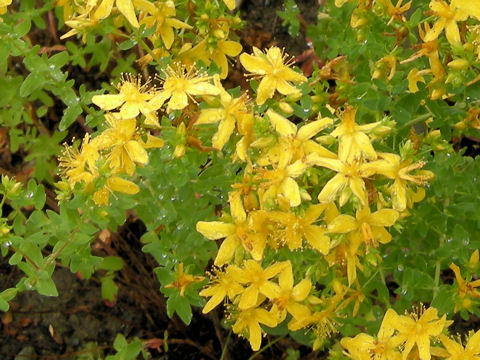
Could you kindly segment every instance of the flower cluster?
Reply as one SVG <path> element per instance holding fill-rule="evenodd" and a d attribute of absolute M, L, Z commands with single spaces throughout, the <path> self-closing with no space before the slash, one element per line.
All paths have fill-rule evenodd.
<path fill-rule="evenodd" d="M 210 283 L 200 294 L 210 298 L 203 311 L 209 312 L 223 301 L 228 300 L 227 310 L 234 321 L 233 331 L 248 337 L 254 351 L 260 347 L 261 330 L 258 322 L 275 327 L 289 315 L 288 329 L 313 328 L 319 344 L 325 335 L 337 329 L 332 325 L 354 299 L 356 312 L 363 296 L 354 289 L 358 284 L 357 269 L 363 270 L 363 258 L 374 248 L 391 241 L 391 236 L 387 229 L 406 216 L 413 204 L 424 197 L 423 185 L 434 176 L 431 172 L 422 169 L 425 163 L 414 159 L 414 150 L 410 142 L 406 142 L 401 155 L 377 151 L 373 145 L 395 125 L 388 119 L 360 125 L 356 121 L 356 108 L 347 105 L 338 118 L 318 117 L 301 125 L 296 124 L 280 113 L 281 109 L 252 110 L 240 98 L 235 99 L 222 92 L 221 108 L 209 108 L 202 110 L 197 124 L 221 122 L 212 143 L 223 145 L 233 132 L 235 124 L 239 139 L 236 143 L 234 158 L 245 165 L 241 182 L 233 185 L 229 197 L 230 212 L 219 221 L 199 221 L 196 229 L 210 240 L 222 240 L 214 262 L 216 269 Z M 259 52 L 241 57 L 242 64 L 261 79 L 256 96 L 256 104 L 264 104 L 278 90 L 285 100 L 301 91 L 289 82 L 305 80 L 281 62 L 283 58 L 278 48 L 273 47 L 264 53 Z M 276 255 L 285 249 L 290 252 L 313 251 L 321 262 L 332 268 L 336 268 L 338 279 L 343 278 L 348 285 L 343 285 L 341 281 L 319 297 L 312 289 L 312 282 L 307 278 L 300 279 L 295 286 L 291 262 L 275 261 Z M 276 63 L 268 64 L 267 59 L 276 59 Z M 226 134 L 219 144 L 219 134 Z"/>
<path fill-rule="evenodd" d="M 93 192 L 93 200 L 98 205 L 108 205 L 110 192 L 118 192 L 128 194 L 137 194 L 140 188 L 132 181 L 122 178 L 123 174 L 131 177 L 135 171 L 136 165 L 145 165 L 148 161 L 148 155 L 146 149 L 159 147 L 163 146 L 163 140 L 146 133 L 144 140 L 139 134 L 135 117 L 129 118 L 124 118 L 118 113 L 110 113 L 105 116 L 108 128 L 92 140 L 88 134 L 84 138 L 79 150 L 72 146 L 67 146 L 63 154 L 59 159 L 62 177 L 66 178 L 66 182 L 72 190 L 77 183 L 81 184 L 87 193 Z M 97 190 L 99 179 L 103 185 Z M 62 190 L 67 190 L 62 188 L 62 182 L 58 186 Z"/>
<path fill-rule="evenodd" d="M 409 91 L 413 93 L 419 91 L 418 83 L 426 83 L 426 77 L 430 78 L 426 85 L 429 93 L 429 98 L 434 100 L 449 97 L 446 85 L 451 84 L 457 87 L 466 82 L 472 84 L 480 79 L 477 70 L 480 58 L 479 37 L 479 29 L 477 23 L 480 18 L 480 5 L 466 0 L 429 0 L 429 13 L 435 22 L 424 22 L 418 25 L 418 32 L 421 42 L 412 46 L 414 53 L 402 60 L 398 60 L 401 54 L 398 45 L 404 41 L 407 33 L 404 27 L 408 20 L 405 15 L 410 9 L 412 1 L 406 3 L 400 0 L 394 5 L 391 0 L 376 0 L 374 1 L 357 1 L 356 7 L 351 16 L 351 27 L 363 34 L 362 28 L 372 21 L 372 17 L 379 17 L 385 20 L 389 30 L 393 29 L 398 42 L 391 52 L 376 62 L 372 72 L 372 79 L 384 78 L 389 82 L 393 77 L 397 69 L 397 64 L 403 65 L 425 57 L 428 61 L 428 67 L 419 69 L 420 65 L 412 67 L 409 71 L 408 76 Z M 335 4 L 339 7 L 343 6 L 349 0 L 336 0 Z"/>
<path fill-rule="evenodd" d="M 418 311 L 404 315 L 398 315 L 393 309 L 389 309 L 386 313 L 376 338 L 362 332 L 352 338 L 348 337 L 341 339 L 341 346 L 347 350 L 346 355 L 355 360 L 391 360 L 410 359 L 429 360 L 433 357 L 440 359 L 461 360 L 477 359 L 480 354 L 480 331 L 470 333 L 464 347 L 461 340 L 456 340 L 442 334 L 452 322 L 446 320 L 445 315 L 439 318 L 437 311 L 433 306 L 425 310 L 422 306 Z M 439 339 L 443 347 L 435 346 Z"/>
<path fill-rule="evenodd" d="M 85 1 L 57 0 L 55 5 L 63 7 L 65 23 L 72 29 L 63 35 L 62 40 L 81 33 L 84 42 L 88 33 L 92 33 L 99 24 L 108 19 L 112 19 L 118 29 L 125 28 L 125 33 L 119 32 L 117 36 L 128 38 L 128 33 L 137 33 L 141 28 L 152 29 L 147 37 L 148 43 L 141 43 L 148 53 L 138 60 L 141 64 L 145 65 L 154 60 L 171 56 L 175 62 L 180 62 L 188 68 L 200 60 L 208 66 L 213 62 L 221 69 L 220 76 L 226 78 L 228 71 L 228 57 L 234 57 L 240 54 L 242 47 L 238 42 L 231 40 L 230 29 L 239 27 L 240 21 L 238 17 L 225 14 L 225 5 L 232 11 L 235 5 L 235 1 L 229 0 L 224 3 L 210 2 L 196 9 L 196 14 L 186 12 L 181 14 L 177 14 L 175 3 L 171 0 L 150 1 L 146 0 L 105 0 Z M 192 36 L 184 36 L 183 32 L 188 32 Z"/>

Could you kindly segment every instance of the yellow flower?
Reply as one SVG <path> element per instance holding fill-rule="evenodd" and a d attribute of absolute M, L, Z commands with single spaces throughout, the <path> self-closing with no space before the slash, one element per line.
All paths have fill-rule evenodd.
<path fill-rule="evenodd" d="M 419 89 L 417 83 L 420 82 L 425 83 L 424 77 L 423 76 L 431 73 L 431 69 L 427 69 L 419 71 L 418 69 L 414 68 L 407 74 L 409 92 L 414 93 L 420 90 Z"/>
<path fill-rule="evenodd" d="M 130 181 L 121 178 L 117 176 L 112 177 L 108 178 L 106 183 L 101 189 L 94 193 L 93 198 L 95 204 L 100 205 L 108 205 L 110 193 L 114 191 L 126 194 L 133 195 L 139 192 L 139 187 L 134 183 Z"/>
<path fill-rule="evenodd" d="M 176 70 L 170 66 L 168 66 L 165 72 L 166 77 L 163 83 L 163 89 L 157 93 L 149 103 L 150 106 L 157 109 L 161 107 L 168 98 L 167 114 L 174 110 L 183 110 L 188 104 L 188 97 L 207 95 L 219 95 L 221 90 L 207 81 L 212 78 L 209 76 L 198 74 L 194 67 L 190 67 L 188 71 L 184 66 L 177 64 L 178 68 Z"/>
<path fill-rule="evenodd" d="M 7 10 L 7 6 L 11 4 L 12 2 L 12 0 L 0 0 L 0 15 L 5 14 Z M 1 18 L 0 21 L 2 21 Z"/>
<path fill-rule="evenodd" d="M 385 166 L 379 166 L 377 172 L 389 178 L 394 180 L 394 183 L 388 188 L 392 197 L 392 203 L 394 210 L 403 211 L 406 209 L 408 202 L 407 190 L 408 186 L 408 182 L 412 182 L 419 186 L 423 186 L 429 180 L 433 179 L 434 175 L 431 171 L 425 170 L 418 170 L 424 166 L 426 162 L 420 161 L 412 164 L 410 159 L 402 160 L 400 156 L 392 153 L 379 153 L 380 157 L 386 161 Z M 418 169 L 417 173 L 418 174 L 410 174 L 410 172 Z"/>
<path fill-rule="evenodd" d="M 156 25 L 155 33 L 149 38 L 154 44 L 159 37 L 161 38 L 166 49 L 170 49 L 174 40 L 174 33 L 173 28 L 180 29 L 191 29 L 191 26 L 175 18 L 176 12 L 174 2 L 170 0 L 162 1 L 157 1 L 153 3 L 146 0 L 134 0 L 135 4 L 138 9 L 147 13 L 148 15 L 142 17 L 140 23 L 145 24 L 148 29 Z"/>
<path fill-rule="evenodd" d="M 469 282 L 463 279 L 461 275 L 460 268 L 456 265 L 452 263 L 449 268 L 454 272 L 455 276 L 458 286 L 458 295 L 461 302 L 455 306 L 455 312 L 461 308 L 466 308 L 466 310 L 470 310 L 472 303 L 469 297 L 473 297 L 479 299 L 480 299 L 480 292 L 476 288 L 480 287 L 480 280 L 475 280 Z"/>
<path fill-rule="evenodd" d="M 220 78 L 225 79 L 228 74 L 228 61 L 227 56 L 232 57 L 239 55 L 242 50 L 242 45 L 236 41 L 226 40 L 223 39 L 228 35 L 224 34 L 223 38 L 216 40 L 215 46 L 210 46 L 208 40 L 209 39 L 204 39 L 186 53 L 184 55 L 193 57 L 195 59 L 202 60 L 208 67 L 212 61 L 221 69 Z"/>
<path fill-rule="evenodd" d="M 262 336 L 262 330 L 260 326 L 260 323 L 270 327 L 274 327 L 278 325 L 278 323 L 275 316 L 263 308 L 258 308 L 255 307 L 251 308 L 245 309 L 236 314 L 233 314 L 233 318 L 235 319 L 235 323 L 232 327 L 233 332 L 236 334 L 240 334 L 248 338 L 253 351 L 258 351 L 260 348 Z"/>
<path fill-rule="evenodd" d="M 390 25 L 394 19 L 398 19 L 400 21 L 405 22 L 406 20 L 405 16 L 403 16 L 403 13 L 409 10 L 411 5 L 412 1 L 410 1 L 402 6 L 403 0 L 398 0 L 396 5 L 395 6 L 393 5 L 391 0 L 380 0 L 379 3 L 380 3 L 386 7 L 386 10 L 389 16 L 391 17 L 387 24 L 388 25 Z"/>
<path fill-rule="evenodd" d="M 177 277 L 175 281 L 171 283 L 166 285 L 165 288 L 175 288 L 179 290 L 180 296 L 184 296 L 185 291 L 186 289 L 191 283 L 196 282 L 200 282 L 206 279 L 202 276 L 194 276 L 189 274 L 185 274 L 183 270 L 184 266 L 183 262 L 178 264 L 177 273 Z"/>
<path fill-rule="evenodd" d="M 430 347 L 430 337 L 436 337 L 442 333 L 443 329 L 451 323 L 446 321 L 446 314 L 442 318 L 438 318 L 437 310 L 431 307 L 426 310 L 421 308 L 418 313 L 413 313 L 408 316 L 397 316 L 391 326 L 395 328 L 398 332 L 395 339 L 404 344 L 402 354 L 402 359 L 406 360 L 414 345 L 417 345 L 420 360 L 431 360 Z"/>
<path fill-rule="evenodd" d="M 199 221 L 196 226 L 197 231 L 210 240 L 216 240 L 225 238 L 221 244 L 214 262 L 215 266 L 221 266 L 230 261 L 233 257 L 235 252 L 239 246 L 243 246 L 252 256 L 255 260 L 260 260 L 262 256 L 265 245 L 265 241 L 259 240 L 256 231 L 252 228 L 251 221 L 251 216 L 248 220 L 243 206 L 241 198 L 239 193 L 229 193 L 230 211 L 234 222 L 230 223 L 219 221 L 215 221 L 209 222 Z"/>
<path fill-rule="evenodd" d="M 239 298 L 238 307 L 241 309 L 247 309 L 256 306 L 260 294 L 261 294 L 270 299 L 277 298 L 280 293 L 280 287 L 275 283 L 269 280 L 281 272 L 288 266 L 288 262 L 275 263 L 265 269 L 255 260 L 245 260 L 243 269 L 234 265 L 231 266 L 231 277 L 237 282 L 241 284 L 249 284 L 247 288 L 244 289 Z"/>
<path fill-rule="evenodd" d="M 394 55 L 387 55 L 375 63 L 375 67 L 372 75 L 372 79 L 379 79 L 386 78 L 387 81 L 390 81 L 393 77 L 395 73 L 396 69 L 396 64 L 397 60 Z"/>
<path fill-rule="evenodd" d="M 378 157 L 372 145 L 369 138 L 366 134 L 371 131 L 380 124 L 380 122 L 376 122 L 364 125 L 357 125 L 355 122 L 356 109 L 350 106 L 345 109 L 341 123 L 330 135 L 339 138 L 338 156 L 340 160 L 351 163 L 355 159 L 363 157 L 369 160 L 374 160 Z"/>
<path fill-rule="evenodd" d="M 236 1 L 234 0 L 223 0 L 223 1 L 229 10 L 234 10 L 236 6 Z"/>
<path fill-rule="evenodd" d="M 59 164 L 61 176 L 66 176 L 69 184 L 72 189 L 77 182 L 83 182 L 90 185 L 98 175 L 96 163 L 99 157 L 98 148 L 95 142 L 91 142 L 89 134 L 86 134 L 83 140 L 80 151 L 78 149 L 68 145 L 63 152 L 62 156 L 59 157 Z"/>
<path fill-rule="evenodd" d="M 116 173 L 125 173 L 131 176 L 134 172 L 136 167 L 135 162 L 144 165 L 148 162 L 148 155 L 143 145 L 136 132 L 136 119 L 130 119 L 122 120 L 117 118 L 112 114 L 106 114 L 107 123 L 110 127 L 95 139 L 97 146 L 101 149 L 109 149 L 107 161 L 111 169 Z"/>
<path fill-rule="evenodd" d="M 450 355 L 446 360 L 480 360 L 480 330 L 475 333 L 470 335 L 466 345 L 463 347 L 461 343 L 457 343 L 446 336 L 441 333 L 439 337 L 442 343 Z"/>
<path fill-rule="evenodd" d="M 272 312 L 278 312 L 278 323 L 282 322 L 286 317 L 288 311 L 294 318 L 299 318 L 303 316 L 308 315 L 310 311 L 306 305 L 301 304 L 308 296 L 312 287 L 311 281 L 308 279 L 304 279 L 294 286 L 294 280 L 290 261 L 287 261 L 287 266 L 279 275 L 279 280 L 280 292 L 278 296 L 270 301 L 273 303 Z"/>
<path fill-rule="evenodd" d="M 315 333 L 324 338 L 328 337 L 332 333 L 334 333 L 338 331 L 336 327 L 335 328 L 336 323 L 335 316 L 336 318 L 335 309 L 335 299 L 324 300 L 328 302 L 324 310 L 319 311 L 304 313 L 297 317 L 293 317 L 291 321 L 288 324 L 288 329 L 291 331 L 295 331 L 312 326 L 316 326 Z"/>
<path fill-rule="evenodd" d="M 232 267 L 228 266 L 223 273 L 219 270 L 215 271 L 215 275 L 206 288 L 200 291 L 199 295 L 206 297 L 211 297 L 204 307 L 202 311 L 205 314 L 209 312 L 217 306 L 227 297 L 231 301 L 239 294 L 245 289 L 237 282 L 233 279 L 232 274 Z"/>
<path fill-rule="evenodd" d="M 274 46 L 269 49 L 264 53 L 254 46 L 253 51 L 254 55 L 243 53 L 240 57 L 241 64 L 245 67 L 246 70 L 262 79 L 258 87 L 256 101 L 258 105 L 262 105 L 265 101 L 274 95 L 275 90 L 284 95 L 291 95 L 299 93 L 298 89 L 289 82 L 304 82 L 308 80 L 305 77 L 291 69 L 288 63 L 283 63 L 286 57 L 280 49 Z"/>
<path fill-rule="evenodd" d="M 282 158 L 287 156 L 293 161 L 301 159 L 307 155 L 313 153 L 323 157 L 332 158 L 336 158 L 336 155 L 311 139 L 315 135 L 322 130 L 333 123 L 333 120 L 328 118 L 321 118 L 304 125 L 299 128 L 293 123 L 284 117 L 269 108 L 266 113 L 268 119 L 279 136 L 279 142 L 265 154 L 256 160 L 257 164 L 263 166 L 284 161 Z"/>
<path fill-rule="evenodd" d="M 184 121 L 177 126 L 176 132 L 176 136 L 177 144 L 174 150 L 173 155 L 175 158 L 179 158 L 184 156 L 186 152 L 187 131 Z"/>
<path fill-rule="evenodd" d="M 318 196 L 319 203 L 330 203 L 335 201 L 338 194 L 341 194 L 339 203 L 341 207 L 347 202 L 350 197 L 350 193 L 343 190 L 348 187 L 349 191 L 355 195 L 363 206 L 367 205 L 368 201 L 368 196 L 364 180 L 377 172 L 377 168 L 383 163 L 379 161 L 375 161 L 367 163 L 363 163 L 357 158 L 351 161 L 342 161 L 338 159 L 332 159 L 315 156 L 312 156 L 312 161 L 315 165 L 325 167 L 337 172 L 337 174 L 326 183 Z"/>
<path fill-rule="evenodd" d="M 444 0 L 431 0 L 429 7 L 439 18 L 430 30 L 425 35 L 424 41 L 427 42 L 437 39 L 441 32 L 444 30 L 449 43 L 453 45 L 461 43 L 460 32 L 457 23 L 459 21 L 464 21 L 468 18 L 469 14 L 458 5 L 466 2 L 463 0 L 451 0 L 450 6 Z"/>
<path fill-rule="evenodd" d="M 342 339 L 340 343 L 348 352 L 349 357 L 354 360 L 399 360 L 403 358 L 397 350 L 397 348 L 400 343 L 397 338 L 394 337 L 394 331 L 393 324 L 398 316 L 394 310 L 390 309 L 387 310 L 376 338 L 364 333 L 359 334 L 353 338 L 347 337 Z"/>
<path fill-rule="evenodd" d="M 195 125 L 206 124 L 210 124 L 220 122 L 218 130 L 212 138 L 212 146 L 220 150 L 221 150 L 225 144 L 229 139 L 235 128 L 235 124 L 243 121 L 245 117 L 253 117 L 247 106 L 247 99 L 245 95 L 243 95 L 237 98 L 233 98 L 223 87 L 221 83 L 218 74 L 214 78 L 214 85 L 220 90 L 220 94 L 219 98 L 221 107 L 217 108 L 212 108 L 202 109 Z"/>
<path fill-rule="evenodd" d="M 259 196 L 263 204 L 269 201 L 283 200 L 278 196 L 282 196 L 288 202 L 291 207 L 295 207 L 300 205 L 302 200 L 302 195 L 298 185 L 294 178 L 300 177 L 310 166 L 308 159 L 299 159 L 292 164 L 288 164 L 289 157 L 285 157 L 283 161 L 275 166 L 272 170 L 263 169 L 259 169 L 255 179 L 260 183 L 259 188 Z"/>
<path fill-rule="evenodd" d="M 399 216 L 398 212 L 392 209 L 382 209 L 372 213 L 371 212 L 368 206 L 356 211 L 356 216 L 355 218 L 349 215 L 342 214 L 338 216 L 329 223 L 327 229 L 329 233 L 338 233 L 342 234 L 349 233 L 352 238 L 358 238 L 368 246 L 376 247 L 380 243 L 385 244 L 391 241 L 391 235 L 385 229 L 385 227 L 391 226 L 395 223 Z"/>
<path fill-rule="evenodd" d="M 128 21 L 133 27 L 138 28 L 139 26 L 138 21 L 135 14 L 135 9 L 132 0 L 116 0 L 115 3 L 117 8 L 120 12 Z M 110 9 L 109 14 L 111 10 L 111 5 L 113 2 L 113 0 L 104 0 L 103 3 L 108 3 Z"/>
<path fill-rule="evenodd" d="M 130 74 L 125 74 L 118 86 L 119 94 L 96 95 L 92 97 L 92 102 L 104 110 L 108 111 L 119 108 L 121 117 L 125 119 L 131 119 L 136 117 L 140 112 L 146 117 L 145 124 L 159 127 L 158 120 L 155 114 L 155 112 L 161 105 L 155 108 L 148 103 L 156 94 L 148 88 L 149 86 L 148 82 L 142 85 L 141 84 L 141 76 L 136 77 Z"/>
<path fill-rule="evenodd" d="M 283 231 L 284 235 L 275 241 L 282 243 L 283 242 L 288 246 L 291 251 L 302 247 L 302 240 L 305 239 L 310 246 L 326 256 L 330 248 L 330 239 L 325 234 L 326 229 L 322 226 L 313 224 L 321 215 L 328 205 L 326 204 L 316 204 L 310 206 L 302 215 L 298 215 L 288 212 L 271 212 L 269 215 L 270 219 L 278 222 L 285 228 Z"/>

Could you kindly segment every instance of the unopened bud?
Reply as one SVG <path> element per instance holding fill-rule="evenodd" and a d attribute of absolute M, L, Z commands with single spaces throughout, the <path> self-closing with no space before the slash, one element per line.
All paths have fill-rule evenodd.
<path fill-rule="evenodd" d="M 455 59 L 447 64 L 448 67 L 455 70 L 464 70 L 468 68 L 470 64 L 469 63 L 467 60 L 463 59 Z"/>
<path fill-rule="evenodd" d="M 281 111 L 288 115 L 292 114 L 294 111 L 294 110 L 290 104 L 282 101 L 278 104 Z"/>

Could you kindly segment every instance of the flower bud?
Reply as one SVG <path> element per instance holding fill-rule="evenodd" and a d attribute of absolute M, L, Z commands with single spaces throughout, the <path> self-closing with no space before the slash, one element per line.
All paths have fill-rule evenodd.
<path fill-rule="evenodd" d="M 452 69 L 457 70 L 465 70 L 469 67 L 470 63 L 466 60 L 461 58 L 460 59 L 456 59 L 448 63 L 447 66 Z"/>

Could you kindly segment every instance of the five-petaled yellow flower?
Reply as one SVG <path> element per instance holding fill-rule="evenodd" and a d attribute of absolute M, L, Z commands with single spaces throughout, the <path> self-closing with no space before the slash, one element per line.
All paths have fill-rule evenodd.
<path fill-rule="evenodd" d="M 125 74 L 118 86 L 119 94 L 96 95 L 92 97 L 92 102 L 104 110 L 108 111 L 119 108 L 121 117 L 125 119 L 133 119 L 141 113 L 146 117 L 145 124 L 159 127 L 157 116 L 154 112 L 160 108 L 161 104 L 156 108 L 151 106 L 149 102 L 155 95 L 152 89 L 148 88 L 149 84 L 148 83 L 141 85 L 141 77 L 135 77 L 130 74 Z"/>
<path fill-rule="evenodd" d="M 262 105 L 265 101 L 273 96 L 276 90 L 284 95 L 292 95 L 301 92 L 290 82 L 303 82 L 307 81 L 306 77 L 301 74 L 296 72 L 290 68 L 288 63 L 284 63 L 286 56 L 279 47 L 274 46 L 267 50 L 265 53 L 253 46 L 253 55 L 244 53 L 240 55 L 240 60 L 245 69 L 259 78 L 261 78 L 257 91 L 257 96 L 256 101 L 258 105 Z"/>
<path fill-rule="evenodd" d="M 200 74 L 192 67 L 187 70 L 185 67 L 177 64 L 176 69 L 169 66 L 165 72 L 166 77 L 163 83 L 163 89 L 156 94 L 149 103 L 151 107 L 156 109 L 160 108 L 168 98 L 167 114 L 174 110 L 182 110 L 187 106 L 189 97 L 197 96 L 210 95 L 220 95 L 220 89 L 209 82 L 212 77 Z"/>

